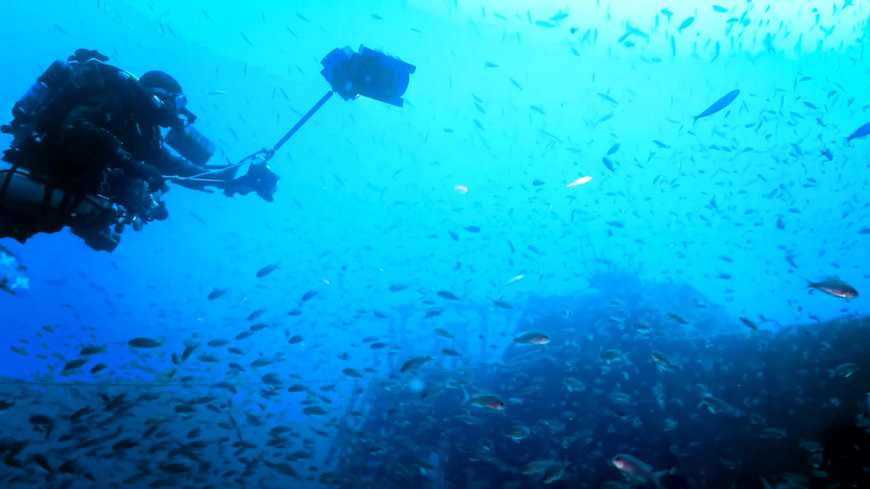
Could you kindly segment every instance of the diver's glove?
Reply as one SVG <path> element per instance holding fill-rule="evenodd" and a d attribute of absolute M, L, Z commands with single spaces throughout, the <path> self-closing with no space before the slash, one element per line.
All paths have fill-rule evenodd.
<path fill-rule="evenodd" d="M 117 150 L 116 157 L 114 163 L 109 166 L 121 169 L 128 177 L 145 181 L 148 185 L 150 191 L 154 192 L 167 189 L 164 177 L 157 168 L 144 162 L 135 160 L 130 154 L 122 150 Z"/>
<path fill-rule="evenodd" d="M 168 216 L 168 212 L 163 201 L 159 200 L 159 195 L 152 191 L 148 182 L 144 180 L 133 178 L 129 178 L 119 183 L 120 188 L 118 194 L 115 199 L 116 203 L 121 204 L 127 212 L 127 217 L 131 223 L 138 220 L 140 225 L 155 220 L 165 220 Z M 134 229 L 138 230 L 142 227 L 134 225 Z"/>
<path fill-rule="evenodd" d="M 231 196 L 237 193 L 244 195 L 250 192 L 254 191 L 262 198 L 268 202 L 273 202 L 279 178 L 276 174 L 269 169 L 266 163 L 257 163 L 250 165 L 248 172 L 244 175 L 229 181 L 226 186 L 224 192 L 227 196 Z"/>

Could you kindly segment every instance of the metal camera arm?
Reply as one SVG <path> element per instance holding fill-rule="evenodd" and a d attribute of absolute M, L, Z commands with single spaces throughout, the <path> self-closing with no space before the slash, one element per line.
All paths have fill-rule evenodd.
<path fill-rule="evenodd" d="M 355 52 L 348 47 L 334 49 L 321 60 L 324 69 L 320 72 L 332 87 L 271 149 L 263 149 L 244 159 L 241 164 L 255 155 L 261 154 L 263 158 L 262 163 L 268 163 L 280 148 L 325 104 L 334 93 L 338 93 L 344 100 L 352 100 L 361 95 L 400 107 L 404 104 L 402 97 L 408 86 L 410 75 L 416 71 L 416 67 L 388 55 L 361 46 L 359 52 Z"/>

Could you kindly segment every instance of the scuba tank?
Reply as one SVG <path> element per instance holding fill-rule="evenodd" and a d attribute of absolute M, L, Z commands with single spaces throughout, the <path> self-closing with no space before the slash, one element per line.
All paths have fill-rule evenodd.
<path fill-rule="evenodd" d="M 107 198 L 96 196 L 78 198 L 72 197 L 62 190 L 48 187 L 42 182 L 34 178 L 23 169 L 0 169 L 0 236 L 13 238 L 23 243 L 35 234 L 42 232 L 53 233 L 68 225 L 73 233 L 85 239 L 87 245 L 95 249 L 111 251 L 117 246 L 119 238 L 111 229 L 117 220 L 118 211 Z"/>
<path fill-rule="evenodd" d="M 54 61 L 36 81 L 24 95 L 14 105 L 12 111 L 13 119 L 10 124 L 0 126 L 0 132 L 13 135 L 13 147 L 18 146 L 34 136 L 38 131 L 39 117 L 50 104 L 62 92 L 64 87 L 69 83 L 72 77 L 73 67 L 68 63 L 60 61 Z"/>
<path fill-rule="evenodd" d="M 215 152 L 215 145 L 210 141 L 200 132 L 188 124 L 181 127 L 174 127 L 166 134 L 165 143 L 187 160 L 198 166 L 205 166 L 207 162 Z"/>

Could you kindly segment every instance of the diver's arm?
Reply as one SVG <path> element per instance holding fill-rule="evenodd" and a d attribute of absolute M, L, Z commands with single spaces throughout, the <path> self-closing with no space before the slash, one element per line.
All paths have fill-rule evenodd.
<path fill-rule="evenodd" d="M 103 118 L 101 107 L 80 106 L 70 112 L 65 118 L 60 131 L 60 140 L 69 151 L 83 155 L 89 155 L 92 160 L 101 162 L 104 167 L 110 169 L 114 168 L 122 170 L 126 175 L 147 181 L 151 189 L 157 189 L 163 186 L 163 180 L 159 171 L 151 165 L 135 160 L 124 148 L 122 141 L 113 133 L 100 125 L 94 123 L 94 119 Z"/>
<path fill-rule="evenodd" d="M 273 196 L 276 190 L 279 177 L 270 170 L 265 162 L 248 165 L 247 172 L 243 175 L 237 176 L 240 165 L 233 165 L 225 168 L 211 169 L 198 166 L 183 158 L 170 154 L 166 149 L 162 147 L 164 165 L 161 170 L 167 179 L 182 186 L 198 190 L 206 190 L 205 187 L 215 187 L 223 189 L 225 195 L 232 196 L 237 193 L 244 195 L 251 192 L 256 192 L 260 197 L 269 202 L 273 201 Z"/>
<path fill-rule="evenodd" d="M 199 166 L 182 157 L 172 154 L 165 148 L 161 148 L 159 155 L 156 159 L 158 168 L 163 175 L 171 181 L 185 187 L 198 190 L 206 190 L 205 187 L 214 187 L 226 189 L 235 175 L 235 167 L 231 167 L 224 170 L 215 170 Z"/>

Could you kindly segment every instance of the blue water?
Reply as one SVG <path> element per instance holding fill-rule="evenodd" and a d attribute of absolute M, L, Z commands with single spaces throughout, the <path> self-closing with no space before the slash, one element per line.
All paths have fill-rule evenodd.
<path fill-rule="evenodd" d="M 15 399 L 16 407 L 0 412 L 1 440 L 27 440 L 21 468 L 0 464 L 3 487 L 98 487 L 81 474 L 46 474 L 31 457 L 43 453 L 55 467 L 74 458 L 100 481 L 143 487 L 167 477 L 181 487 L 320 487 L 323 473 L 341 470 L 348 434 L 389 397 L 391 382 L 413 391 L 409 378 L 442 382 L 451 375 L 470 376 L 474 389 L 449 388 L 436 402 L 468 408 L 467 393 L 509 389 L 511 370 L 488 370 L 513 354 L 512 338 L 528 329 L 548 330 L 554 357 L 563 368 L 575 343 L 588 350 L 597 373 L 600 353 L 619 344 L 635 367 L 648 373 L 650 340 L 710 342 L 733 354 L 777 337 L 785 352 L 795 339 L 781 332 L 796 324 L 814 335 L 824 322 L 866 316 L 870 225 L 865 197 L 870 138 L 845 139 L 870 118 L 866 81 L 867 4 L 720 2 L 720 9 L 694 3 L 462 1 L 199 2 L 79 0 L 4 5 L 0 23 L 6 69 L 0 87 L 0 109 L 8 110 L 50 63 L 82 47 L 98 49 L 134 75 L 159 68 L 181 81 L 200 130 L 219 146 L 213 162 L 236 161 L 275 142 L 330 88 L 320 75 L 320 59 L 335 47 L 366 45 L 416 65 L 402 109 L 365 98 L 345 102 L 334 96 L 278 153 L 270 166 L 282 178 L 272 204 L 253 195 L 228 197 L 175 187 L 165 196 L 170 218 L 124 234 L 114 253 L 92 251 L 66 230 L 26 241 L 0 240 L 27 268 L 30 290 L 0 296 L 4 324 L 0 338 L 0 399 Z M 621 479 L 602 452 L 591 463 L 559 451 L 559 443 L 538 443 L 524 454 L 530 460 L 556 458 L 568 464 L 561 484 Z M 74 431 L 66 416 L 85 406 L 104 409 L 100 394 L 136 400 L 130 410 L 88 417 L 89 437 L 125 433 L 83 450 L 55 438 Z M 717 355 L 686 343 L 672 345 L 674 356 L 713 372 L 705 383 L 716 384 Z M 836 276 L 860 291 L 851 302 L 807 290 L 805 277 L 814 281 Z M 822 382 L 840 362 L 861 363 L 861 351 L 828 365 L 811 356 L 804 382 Z M 208 444 L 195 458 L 173 454 L 193 427 Z M 87 345 L 106 345 L 80 369 L 62 376 L 61 369 Z M 58 419 L 49 441 L 26 420 L 35 411 Z M 149 418 L 163 418 L 165 451 L 143 437 Z M 264 447 L 269 428 L 291 426 L 293 436 L 281 447 Z M 422 354 L 434 357 L 416 375 L 397 375 L 403 361 Z M 735 88 L 741 92 L 725 109 L 696 121 L 694 117 Z M 168 460 L 199 466 L 198 475 L 161 472 L 157 465 Z M 498 483 L 543 484 L 522 474 L 501 471 Z M 185 414 L 172 408 L 208 394 L 219 397 Z M 848 391 L 857 400 L 870 389 L 865 376 L 855 375 Z M 162 347 L 136 350 L 127 345 L 135 336 L 157 339 Z M 414 446 L 415 458 L 439 459 L 445 448 Z M 499 438 L 504 425 L 484 419 L 481 437 Z M 631 336 L 635 319 L 652 323 L 653 335 Z M 698 391 L 685 386 L 685 412 L 696 412 Z M 608 369 L 600 395 L 624 388 Z M 635 442 L 635 457 L 656 460 L 649 443 Z M 122 438 L 137 438 L 141 445 L 121 452 L 110 447 Z M 243 354 L 206 344 L 216 338 L 229 339 Z M 261 379 L 267 373 L 279 374 L 283 385 L 273 391 Z M 200 345 L 183 363 L 171 359 L 196 343 Z M 239 438 L 259 446 L 235 456 Z M 259 322 L 267 325 L 248 338 L 233 339 Z M 570 322 L 569 328 L 539 319 L 553 314 Z M 618 280 L 603 284 L 594 274 L 615 272 Z M 422 483 L 438 488 L 445 480 L 427 474 Z M 269 466 L 281 462 L 290 464 L 300 477 Z M 240 430 L 214 427 L 233 416 Z M 321 417 L 303 414 L 313 404 L 328 412 Z M 261 356 L 276 361 L 263 368 L 249 365 Z M 624 372 L 641 386 L 657 380 Z M 260 279 L 256 271 L 273 263 L 278 268 Z M 676 330 L 668 312 L 689 323 Z M 395 417 L 416 424 L 420 412 Z M 286 392 L 295 383 L 310 389 L 300 394 Z M 442 353 L 448 346 L 464 354 L 460 359 Z M 739 318 L 751 319 L 761 330 L 748 329 Z M 474 480 L 487 480 L 487 470 L 476 469 Z M 311 458 L 286 457 L 303 448 Z M 393 470 L 394 484 L 411 481 Z M 412 450 L 400 443 L 387 450 Z"/>

